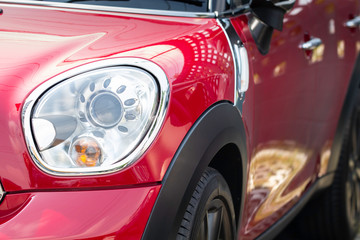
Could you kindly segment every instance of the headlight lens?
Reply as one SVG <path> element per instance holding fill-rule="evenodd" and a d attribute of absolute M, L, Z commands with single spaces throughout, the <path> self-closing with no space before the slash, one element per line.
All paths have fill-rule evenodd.
<path fill-rule="evenodd" d="M 30 96 L 28 107 L 24 111 L 24 117 L 23 122 L 26 135 L 28 125 L 34 137 L 27 138 L 29 148 L 36 163 L 43 169 L 54 174 L 70 175 L 82 173 L 87 174 L 108 172 L 123 168 L 138 158 L 150 144 L 156 134 L 163 119 L 168 96 L 168 87 L 165 75 L 155 64 L 143 60 L 139 62 L 133 61 L 135 66 L 108 66 L 77 74 L 58 83 L 39 96 L 36 101 L 31 100 L 35 96 Z M 148 67 L 156 72 L 162 80 L 156 79 L 146 70 L 137 67 L 135 65 Z M 31 95 L 39 95 L 38 91 Z M 30 115 L 28 121 L 26 115 Z"/>

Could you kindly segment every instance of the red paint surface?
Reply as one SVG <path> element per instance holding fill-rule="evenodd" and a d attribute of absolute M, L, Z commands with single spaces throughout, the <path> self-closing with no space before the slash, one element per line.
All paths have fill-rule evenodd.
<path fill-rule="evenodd" d="M 147 16 L 120 14 L 104 14 L 84 12 L 69 12 L 59 9 L 30 8 L 15 6 L 1 6 L 4 10 L 0 23 L 0 57 L 1 101 L 0 111 L 4 113 L 0 115 L 0 131 L 3 135 L 0 139 L 0 171 L 1 181 L 6 191 L 13 191 L 37 189 L 72 188 L 94 188 L 98 187 L 141 184 L 161 181 L 172 158 L 184 136 L 201 113 L 212 104 L 222 99 L 233 100 L 233 75 L 231 54 L 224 34 L 214 19 L 196 19 L 169 17 Z M 99 60 L 120 57 L 135 57 L 147 59 L 156 63 L 164 69 L 170 83 L 171 93 L 168 113 L 160 133 L 146 154 L 132 166 L 120 172 L 99 176 L 69 178 L 49 176 L 38 169 L 31 160 L 26 148 L 22 131 L 19 104 L 23 104 L 26 97 L 39 84 L 60 73 L 83 64 Z"/>
<path fill-rule="evenodd" d="M 247 194 L 239 234 L 239 239 L 254 239 L 276 222 L 296 203 L 314 181 L 320 172 L 320 160 L 325 149 L 331 147 L 346 92 L 357 54 L 356 43 L 359 39 L 359 29 L 355 33 L 344 27 L 344 22 L 348 20 L 348 13 L 357 15 L 355 2 L 349 1 L 345 4 L 335 1 L 328 0 L 324 1 L 297 1 L 293 9 L 285 16 L 283 32 L 274 31 L 269 53 L 264 56 L 259 53 L 247 25 L 248 17 L 244 16 L 232 19 L 232 23 L 243 40 L 248 51 L 251 68 L 249 89 L 246 94 L 246 100 L 243 107 L 243 114 L 249 140 L 248 147 L 249 176 L 247 185 Z M 324 45 L 309 53 L 302 50 L 298 47 L 309 36 L 321 38 Z M 340 41 L 344 41 L 345 51 L 343 55 L 338 50 Z"/>
<path fill-rule="evenodd" d="M 112 239 L 140 239 L 144 230 L 147 220 L 160 188 L 160 186 L 155 186 L 151 187 L 146 187 L 125 189 L 67 192 L 40 192 L 28 194 L 11 194 L 7 196 L 1 206 L 0 214 L 7 204 L 18 200 L 22 203 L 11 213 L 11 218 L 0 218 L 0 239 Z"/>
<path fill-rule="evenodd" d="M 73 11 L 38 7 L 30 8 L 13 5 L 3 5 L 4 13 L 0 18 L 0 113 L 0 176 L 4 189 L 9 192 L 0 208 L 0 239 L 27 236 L 31 239 L 59 237 L 68 238 L 114 238 L 119 236 L 125 239 L 140 238 L 160 187 L 150 187 L 161 181 L 181 141 L 199 116 L 211 105 L 222 100 L 233 101 L 233 68 L 231 54 L 226 37 L 214 19 L 198 19 Z M 293 9 L 285 18 L 283 32 L 274 32 L 270 53 L 264 56 L 259 53 L 248 29 L 246 15 L 231 20 L 248 50 L 250 68 L 250 82 L 243 107 L 243 117 L 247 136 L 249 180 L 239 236 L 243 239 L 253 239 L 277 221 L 296 203 L 320 172 L 319 160 L 324 149 L 331 144 L 357 52 L 356 47 L 360 32 L 344 28 L 343 23 L 351 16 L 357 15 L 356 6 L 342 4 L 331 0 L 319 1 L 298 1 Z M 48 79 L 67 70 L 89 62 L 120 57 L 137 57 L 153 61 L 164 70 L 169 80 L 171 93 L 168 111 L 162 129 L 148 151 L 132 166 L 119 172 L 100 176 L 82 177 L 55 177 L 44 173 L 35 166 L 26 149 L 21 123 L 21 111 L 25 98 L 34 88 Z M 305 54 L 298 46 L 304 41 L 306 34 L 321 38 L 324 43 L 324 51 Z M 111 190 L 95 190 L 100 187 L 120 187 L 125 189 Z M 68 192 L 50 192 L 56 190 L 75 189 L 88 191 Z M 128 188 L 138 184 L 152 184 L 147 187 Z M 330 32 L 333 20 L 336 34 Z M 26 191 L 29 193 L 13 194 L 18 191 Z M 341 52 L 342 40 L 346 49 Z M 59 230 L 58 222 L 66 229 Z M 95 226 L 89 230 L 88 225 Z"/>
<path fill-rule="evenodd" d="M 199 116 L 212 104 L 223 99 L 233 100 L 233 74 L 231 54 L 224 34 L 214 19 L 197 19 L 119 14 L 101 14 L 97 12 L 68 12 L 61 9 L 27 8 L 25 7 L 4 5 L 0 23 L 0 94 L 0 111 L 7 114 L 0 114 L 0 174 L 1 182 L 7 194 L 1 206 L 0 239 L 50 239 L 54 238 L 71 239 L 140 239 L 160 187 L 150 187 L 161 181 L 174 154 L 187 132 Z M 136 57 L 153 61 L 164 70 L 169 80 L 171 91 L 168 112 L 161 130 L 154 142 L 146 153 L 132 166 L 119 172 L 100 176 L 68 177 L 57 177 L 46 174 L 37 168 L 30 157 L 25 144 L 21 123 L 21 109 L 28 94 L 40 84 L 48 79 L 69 69 L 94 61 L 122 57 Z M 120 186 L 127 189 L 111 190 L 98 190 L 98 188 L 116 188 Z M 75 192 L 52 192 L 57 189 L 61 191 L 71 188 Z M 149 187 L 138 187 L 138 183 Z M 14 194 L 19 191 L 29 193 Z"/>

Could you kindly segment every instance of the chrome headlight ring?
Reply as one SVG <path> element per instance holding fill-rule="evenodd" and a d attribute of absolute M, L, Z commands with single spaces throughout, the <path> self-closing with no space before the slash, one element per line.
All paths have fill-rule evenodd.
<path fill-rule="evenodd" d="M 47 173 L 60 176 L 75 176 L 103 174 L 118 171 L 135 162 L 146 151 L 157 135 L 164 120 L 168 105 L 169 97 L 169 83 L 163 70 L 156 64 L 147 60 L 135 58 L 119 58 L 98 61 L 80 66 L 63 73 L 45 82 L 35 89 L 26 99 L 22 111 L 22 122 L 25 139 L 30 155 L 37 166 Z M 53 124 L 52 116 L 42 117 L 43 109 L 50 109 L 48 102 L 54 103 L 59 100 L 51 100 L 53 93 L 66 85 L 70 92 L 78 82 L 86 82 L 89 77 L 95 76 L 96 81 L 89 81 L 76 89 L 77 96 L 72 105 L 76 109 L 76 113 L 72 113 L 73 116 L 62 116 L 62 122 L 74 123 L 75 127 L 71 127 L 71 132 L 64 137 L 63 133 L 59 134 L 59 127 Z M 120 151 L 113 156 L 118 155 L 118 159 L 107 162 L 106 158 L 111 158 L 111 149 L 117 149 L 116 141 L 112 141 L 111 136 L 123 135 L 123 145 L 129 142 L 125 135 L 131 135 L 136 140 L 132 148 Z M 65 166 L 57 161 L 51 153 L 45 153 L 50 149 L 61 148 L 63 152 L 67 152 L 67 161 L 72 158 L 81 159 Z M 82 162 L 83 146 L 86 146 L 86 154 L 91 157 L 96 156 L 98 163 L 91 165 L 81 166 L 76 163 L 87 164 L 87 160 Z M 49 135 L 48 139 L 39 139 L 39 134 L 35 133 L 35 128 L 41 130 L 42 128 L 47 129 L 45 136 Z M 62 138 L 71 137 L 71 141 L 64 142 L 54 141 L 56 134 L 62 135 Z M 149 84 L 140 90 L 138 84 L 133 84 L 134 81 L 140 83 L 146 78 Z M 94 154 L 98 149 L 104 148 L 99 155 Z M 146 103 L 148 98 L 156 100 Z M 137 135 L 136 131 L 142 131 L 142 135 Z M 104 106 L 108 111 L 103 112 Z M 135 134 L 131 131 L 136 128 Z M 144 99 L 143 95 L 150 97 Z M 117 74 L 118 71 L 125 74 Z M 51 111 L 57 113 L 57 109 Z M 108 115 L 110 109 L 112 114 Z M 142 113 L 145 116 L 139 117 Z"/>

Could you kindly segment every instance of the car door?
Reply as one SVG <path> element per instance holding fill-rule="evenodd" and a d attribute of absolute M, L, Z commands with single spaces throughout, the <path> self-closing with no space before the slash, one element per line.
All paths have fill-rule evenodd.
<path fill-rule="evenodd" d="M 243 42 L 248 53 L 250 69 L 250 81 L 243 105 L 243 116 L 247 126 L 249 138 L 248 171 L 248 178 L 244 210 L 242 216 L 240 235 L 241 239 L 254 239 L 283 216 L 299 199 L 315 179 L 319 168 L 319 158 L 316 153 L 314 133 L 318 124 L 312 115 L 316 110 L 315 100 L 317 93 L 316 75 L 318 71 L 318 65 L 313 63 L 314 50 L 302 50 L 300 45 L 311 40 L 310 35 L 315 20 L 321 26 L 326 23 L 311 10 L 311 0 L 297 1 L 292 9 L 285 15 L 282 31 L 274 31 L 268 53 L 264 54 L 260 53 L 254 40 L 254 35 L 251 31 L 254 17 L 251 13 L 232 18 L 232 23 Z"/>
<path fill-rule="evenodd" d="M 340 115 L 348 88 L 350 79 L 359 50 L 359 30 L 358 25 L 360 21 L 355 19 L 359 14 L 359 1 L 347 0 L 324 0 L 312 2 L 311 7 L 316 14 L 328 24 L 322 25 L 315 20 L 311 30 L 315 37 L 321 39 L 322 43 L 322 52 L 316 52 L 317 56 L 313 57 L 313 64 L 318 66 L 315 74 L 316 90 L 317 93 L 314 101 L 317 110 L 312 115 L 317 125 L 316 130 L 316 136 L 314 133 L 314 144 L 318 152 L 324 153 L 330 150 L 335 134 Z M 321 156 L 321 167 L 319 175 L 323 175 L 328 167 L 333 171 L 336 166 L 332 166 L 328 166 L 328 157 Z"/>

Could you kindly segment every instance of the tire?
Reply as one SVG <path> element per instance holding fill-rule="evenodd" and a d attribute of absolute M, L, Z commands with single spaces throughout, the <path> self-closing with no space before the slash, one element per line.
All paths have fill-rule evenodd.
<path fill-rule="evenodd" d="M 332 230 L 332 236 L 327 237 L 327 239 L 353 239 L 356 235 L 359 229 L 360 223 L 360 107 L 358 103 L 354 109 L 342 147 L 339 164 L 335 174 L 335 178 L 333 184 L 327 193 L 327 197 L 331 200 L 328 205 L 328 209 L 333 217 L 333 221 L 329 221 L 329 226 Z"/>
<path fill-rule="evenodd" d="M 181 240 L 189 239 L 196 240 L 214 239 L 231 240 L 235 239 L 235 217 L 233 204 L 229 188 L 226 182 L 220 173 L 214 169 L 210 168 L 207 168 L 198 183 L 193 193 L 182 220 L 176 239 Z"/>
<path fill-rule="evenodd" d="M 297 219 L 296 219 L 279 239 L 284 239 L 290 236 L 292 231 L 292 239 L 341 240 L 347 240 L 354 239 L 359 230 L 360 222 L 360 105 L 358 104 L 354 109 L 350 120 L 347 126 L 345 135 L 341 150 L 338 166 L 335 173 L 334 181 L 329 189 L 327 189 L 320 195 L 309 203 Z M 294 237 L 294 229 L 297 233 Z"/>

